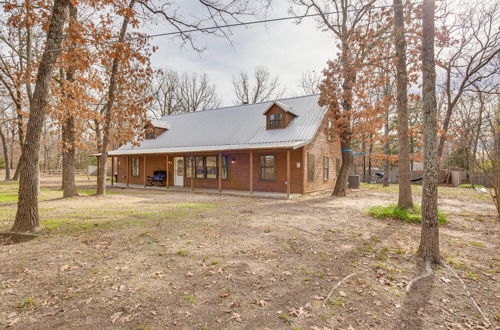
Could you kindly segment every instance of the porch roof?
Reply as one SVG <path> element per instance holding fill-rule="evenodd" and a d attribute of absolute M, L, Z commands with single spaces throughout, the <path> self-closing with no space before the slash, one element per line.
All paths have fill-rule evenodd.
<path fill-rule="evenodd" d="M 168 115 L 158 119 L 170 128 L 154 139 L 140 141 L 138 146 L 130 143 L 110 152 L 110 156 L 133 154 L 171 153 L 203 152 L 208 151 L 243 150 L 288 148 L 299 148 L 311 142 L 316 134 L 326 113 L 326 108 L 318 105 L 319 95 L 309 95 L 266 102 L 233 106 L 223 108 L 173 115 Z M 293 113 L 296 115 L 286 128 L 266 130 L 266 117 L 262 113 L 276 102 L 289 109 L 293 109 Z"/>
<path fill-rule="evenodd" d="M 157 148 L 145 149 L 135 148 L 131 150 L 121 150 L 119 149 L 109 152 L 108 155 L 113 156 L 142 154 L 161 154 L 184 153 L 207 152 L 217 151 L 218 152 L 224 151 L 245 150 L 268 149 L 297 149 L 307 144 L 307 141 L 288 141 L 290 142 L 274 143 L 248 144 L 229 145 L 209 146 L 179 147 L 163 148 Z"/>

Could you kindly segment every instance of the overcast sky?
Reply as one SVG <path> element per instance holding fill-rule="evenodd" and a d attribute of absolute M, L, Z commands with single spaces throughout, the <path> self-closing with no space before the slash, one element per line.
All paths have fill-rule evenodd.
<path fill-rule="evenodd" d="M 298 82 L 303 72 L 307 70 L 314 70 L 320 73 L 325 66 L 327 60 L 334 57 L 336 53 L 335 40 L 331 33 L 321 31 L 314 19 L 308 18 L 298 25 L 292 20 L 232 28 L 231 44 L 228 40 L 208 35 L 196 34 L 196 46 L 207 47 L 202 53 L 198 53 L 187 45 L 182 46 L 180 38 L 160 37 L 153 39 L 153 44 L 159 46 L 159 50 L 153 55 L 152 61 L 154 66 L 158 68 L 169 67 L 178 72 L 188 72 L 207 73 L 211 82 L 216 85 L 218 94 L 222 101 L 222 105 L 233 105 L 235 100 L 231 78 L 242 70 L 252 74 L 254 67 L 261 65 L 266 67 L 274 75 L 278 75 L 281 83 L 287 90 L 286 96 L 294 96 L 303 94 L 298 87 Z M 267 18 L 289 16 L 287 0 L 273 1 L 274 5 L 267 14 Z M 148 32 L 153 33 L 172 31 L 172 27 L 165 24 L 159 24 Z M 248 18 L 244 20 L 250 21 L 255 19 Z"/>

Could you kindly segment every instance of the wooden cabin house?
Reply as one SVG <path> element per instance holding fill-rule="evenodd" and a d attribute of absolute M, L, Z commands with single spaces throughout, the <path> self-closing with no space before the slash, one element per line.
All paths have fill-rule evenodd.
<path fill-rule="evenodd" d="M 336 137 L 334 128 L 326 115 L 326 108 L 318 106 L 319 95 L 311 95 L 253 104 L 247 104 L 202 111 L 165 116 L 145 127 L 144 135 L 138 146 L 133 144 L 128 144 L 108 153 L 112 161 L 114 181 L 121 185 L 149 185 L 148 177 L 160 171 L 167 176 L 161 184 L 167 187 L 209 188 L 216 191 L 229 190 L 273 192 L 304 194 L 333 188 L 341 160 L 340 142 Z"/>

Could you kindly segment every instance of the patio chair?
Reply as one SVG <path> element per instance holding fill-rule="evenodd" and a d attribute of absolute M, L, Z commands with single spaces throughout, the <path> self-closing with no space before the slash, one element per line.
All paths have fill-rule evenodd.
<path fill-rule="evenodd" d="M 165 185 L 166 177 L 166 171 L 162 170 L 156 170 L 155 172 L 154 170 L 153 176 L 147 176 L 147 181 L 148 185 L 152 186 L 153 185 Z"/>

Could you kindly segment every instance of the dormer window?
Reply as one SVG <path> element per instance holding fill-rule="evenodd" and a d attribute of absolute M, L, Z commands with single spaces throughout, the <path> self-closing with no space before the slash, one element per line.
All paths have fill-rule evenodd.
<path fill-rule="evenodd" d="M 263 114 L 266 115 L 266 127 L 269 131 L 269 129 L 282 129 L 287 127 L 294 118 L 298 116 L 292 109 L 292 108 L 280 102 L 277 101 L 270 104 Z"/>
<path fill-rule="evenodd" d="M 271 129 L 278 128 L 282 128 L 283 126 L 283 121 L 282 123 L 283 115 L 282 113 L 276 113 L 274 114 L 270 114 L 269 117 L 269 128 Z"/>
<path fill-rule="evenodd" d="M 158 120 L 154 120 L 152 121 L 147 123 L 144 127 L 144 137 L 146 140 L 155 139 L 159 136 L 166 131 L 170 129 L 170 123 L 169 123 L 165 121 Z"/>

